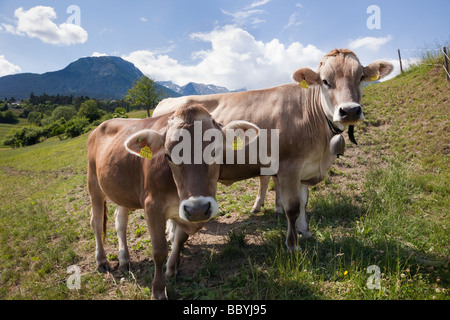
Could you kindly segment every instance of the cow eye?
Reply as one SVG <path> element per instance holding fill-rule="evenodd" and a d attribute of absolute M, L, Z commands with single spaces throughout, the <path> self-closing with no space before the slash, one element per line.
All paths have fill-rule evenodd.
<path fill-rule="evenodd" d="M 172 159 L 170 155 L 166 153 L 165 156 L 168 161 L 172 163 L 173 163 Z"/>
<path fill-rule="evenodd" d="M 322 81 L 325 86 L 330 87 L 330 85 L 327 80 L 323 79 Z"/>

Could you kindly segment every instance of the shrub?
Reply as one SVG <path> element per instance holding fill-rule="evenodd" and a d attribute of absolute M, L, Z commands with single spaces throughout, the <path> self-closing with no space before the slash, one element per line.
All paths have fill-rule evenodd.
<path fill-rule="evenodd" d="M 112 116 L 112 118 L 128 118 L 128 114 L 127 116 L 125 108 L 121 107 L 117 107 L 114 112 Z"/>
<path fill-rule="evenodd" d="M 43 133 L 44 136 L 48 138 L 53 136 L 60 135 L 64 133 L 66 128 L 65 127 L 66 122 L 64 118 L 60 118 L 59 120 L 55 121 L 52 122 L 42 127 Z"/>
<path fill-rule="evenodd" d="M 32 145 L 37 143 L 42 135 L 44 131 L 40 128 L 35 126 L 26 126 L 19 129 L 16 129 L 7 134 L 4 141 L 4 144 L 12 147 L 16 147 Z"/>
<path fill-rule="evenodd" d="M 55 122 L 55 121 L 52 116 L 44 116 L 40 122 L 40 126 L 41 126 L 45 127 L 50 125 Z"/>
<path fill-rule="evenodd" d="M 33 111 L 33 106 L 29 105 L 26 105 L 22 111 L 18 116 L 20 118 L 24 118 L 26 119 L 28 117 L 29 113 Z"/>
<path fill-rule="evenodd" d="M 102 110 L 98 108 L 98 104 L 97 101 L 91 99 L 86 101 L 82 103 L 78 112 L 78 117 L 83 118 L 87 118 L 89 122 L 92 122 L 96 120 L 100 119 L 105 112 Z"/>
<path fill-rule="evenodd" d="M 77 115 L 77 113 L 74 107 L 68 106 L 58 106 L 58 107 L 54 109 L 52 113 L 52 117 L 54 120 L 58 120 L 62 118 L 63 118 L 67 121 L 68 121 Z"/>
<path fill-rule="evenodd" d="M 68 137 L 75 137 L 80 135 L 84 133 L 85 129 L 89 124 L 89 123 L 88 119 L 84 118 L 75 118 L 68 121 L 65 126 L 66 127 L 65 132 Z"/>
<path fill-rule="evenodd" d="M 42 113 L 35 111 L 30 111 L 27 118 L 28 122 L 33 124 L 40 125 L 43 118 L 43 117 Z"/>
<path fill-rule="evenodd" d="M 11 110 L 6 110 L 8 111 L 4 112 L 5 113 L 0 112 L 0 123 L 9 123 L 14 124 L 19 122 L 17 117 Z"/>

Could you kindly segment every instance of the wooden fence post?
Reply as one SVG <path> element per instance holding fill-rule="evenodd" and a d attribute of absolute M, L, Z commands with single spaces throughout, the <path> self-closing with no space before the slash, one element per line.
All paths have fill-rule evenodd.
<path fill-rule="evenodd" d="M 403 73 L 402 62 L 401 58 L 400 49 L 398 49 L 398 53 L 400 66 L 401 73 Z"/>
<path fill-rule="evenodd" d="M 447 81 L 450 81 L 449 73 L 448 62 L 447 47 L 444 46 L 443 48 L 444 56 L 444 64 L 446 73 L 446 77 Z"/>

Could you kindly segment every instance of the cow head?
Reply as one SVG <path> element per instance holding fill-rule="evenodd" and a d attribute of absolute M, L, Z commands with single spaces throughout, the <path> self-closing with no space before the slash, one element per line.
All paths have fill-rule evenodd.
<path fill-rule="evenodd" d="M 364 119 L 362 107 L 360 103 L 362 95 L 362 91 L 363 83 L 379 80 L 391 73 L 393 69 L 392 64 L 385 61 L 375 61 L 365 67 L 361 65 L 357 57 L 352 51 L 345 49 L 336 49 L 324 56 L 319 65 L 318 71 L 316 72 L 308 68 L 302 68 L 296 71 L 293 75 L 293 79 L 303 87 L 314 86 L 321 86 L 321 102 L 324 111 L 329 120 L 343 130 L 345 125 L 353 125 Z"/>
<path fill-rule="evenodd" d="M 126 145 L 129 152 L 144 157 L 146 151 L 142 152 L 143 148 L 147 147 L 151 150 L 154 157 L 156 153 L 164 152 L 166 160 L 169 164 L 177 189 L 180 200 L 179 213 L 180 218 L 190 222 L 204 222 L 215 216 L 219 211 L 215 196 L 219 177 L 223 146 L 225 142 L 225 131 L 229 129 L 236 130 L 244 135 L 246 131 L 251 129 L 258 133 L 260 128 L 246 121 L 234 121 L 223 127 L 215 121 L 206 109 L 198 105 L 190 105 L 178 108 L 169 119 L 165 134 L 159 133 L 153 130 L 143 130 L 136 133 L 127 140 Z"/>

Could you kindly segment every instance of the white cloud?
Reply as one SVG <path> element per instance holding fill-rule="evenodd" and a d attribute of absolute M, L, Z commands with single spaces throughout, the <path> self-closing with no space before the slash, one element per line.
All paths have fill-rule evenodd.
<path fill-rule="evenodd" d="M 21 68 L 19 66 L 15 65 L 7 60 L 6 59 L 4 55 L 0 55 L 0 76 L 3 76 L 7 75 L 21 72 Z"/>
<path fill-rule="evenodd" d="M 9 24 L 2 23 L 2 27 L 4 28 L 0 28 L 0 30 L 4 29 L 5 31 L 5 32 L 17 35 L 21 35 L 23 36 L 24 34 L 16 29 L 13 25 L 9 25 Z"/>
<path fill-rule="evenodd" d="M 233 22 L 238 25 L 242 26 L 248 23 L 254 25 L 266 22 L 265 20 L 253 16 L 258 15 L 265 13 L 265 11 L 261 9 L 254 9 L 265 5 L 273 0 L 257 0 L 253 2 L 248 6 L 243 9 L 235 12 L 231 12 L 221 9 L 222 13 L 229 16 L 233 17 Z"/>
<path fill-rule="evenodd" d="M 258 1 L 259 0 L 255 1 L 247 7 L 246 8 L 246 9 L 250 9 L 264 5 L 272 1 L 273 0 L 260 0 Z"/>
<path fill-rule="evenodd" d="M 229 16 L 233 17 L 233 22 L 238 25 L 243 25 L 249 22 L 252 24 L 256 24 L 258 23 L 265 22 L 265 20 L 263 20 L 256 18 L 249 19 L 251 16 L 264 13 L 264 10 L 257 9 L 253 10 L 243 10 L 235 12 L 229 12 L 223 9 L 222 8 L 222 13 Z"/>
<path fill-rule="evenodd" d="M 393 39 L 392 35 L 387 35 L 389 36 L 376 38 L 377 37 L 367 37 L 359 38 L 355 40 L 349 40 L 349 41 L 348 45 L 349 49 L 354 50 L 361 48 L 366 48 L 374 51 L 378 51 L 381 46 L 387 43 Z"/>
<path fill-rule="evenodd" d="M 296 27 L 301 25 L 303 23 L 296 20 L 298 19 L 299 13 L 297 12 L 295 12 L 291 14 L 288 22 L 283 28 L 285 29 L 291 27 Z"/>
<path fill-rule="evenodd" d="M 233 89 L 245 87 L 249 89 L 263 88 L 291 82 L 291 74 L 300 67 L 309 67 L 316 68 L 320 60 L 325 53 L 313 45 L 304 46 L 297 41 L 287 46 L 283 44 L 277 39 L 266 42 L 256 40 L 250 33 L 236 26 L 229 25 L 204 33 L 195 33 L 190 35 L 191 39 L 211 43 L 211 49 L 194 52 L 191 55 L 195 63 L 189 65 L 181 63 L 165 54 L 159 54 L 146 50 L 141 50 L 132 52 L 122 57 L 133 63 L 145 74 L 157 80 L 171 80 L 180 86 L 190 82 L 211 83 Z"/>
<path fill-rule="evenodd" d="M 52 20 L 56 19 L 56 12 L 52 7 L 44 6 L 36 6 L 26 11 L 22 8 L 15 9 L 15 16 L 17 19 L 17 26 L 2 24 L 6 32 L 18 35 L 26 35 L 31 38 L 37 38 L 46 43 L 57 45 L 72 45 L 86 42 L 88 38 L 88 33 L 80 26 L 70 23 L 63 23 L 59 25 L 55 24 Z"/>
<path fill-rule="evenodd" d="M 147 22 L 148 20 L 148 19 L 144 17 L 140 17 L 139 20 L 142 22 Z"/>
<path fill-rule="evenodd" d="M 108 56 L 108 54 L 104 53 L 95 52 L 90 56 L 93 57 L 97 57 Z"/>

